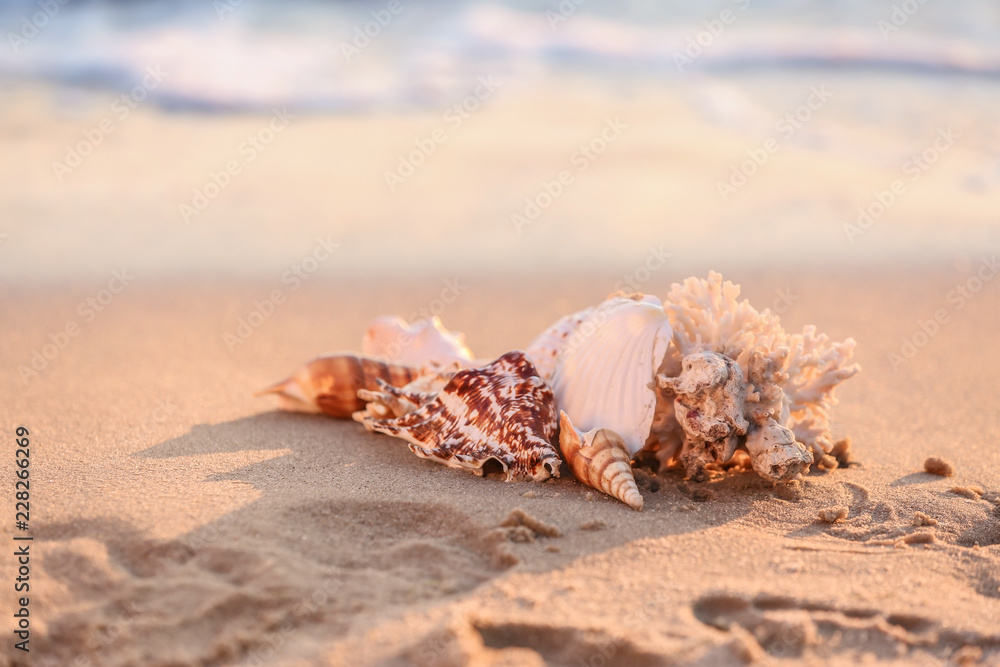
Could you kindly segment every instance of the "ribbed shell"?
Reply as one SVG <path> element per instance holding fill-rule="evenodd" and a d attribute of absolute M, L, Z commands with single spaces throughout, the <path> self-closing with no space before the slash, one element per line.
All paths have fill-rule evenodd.
<path fill-rule="evenodd" d="M 607 428 L 619 434 L 626 444 L 631 457 L 645 445 L 653 420 L 657 397 L 651 384 L 670 344 L 672 331 L 659 300 L 649 296 L 640 298 L 614 297 L 587 312 L 586 316 L 567 339 L 558 356 L 552 382 L 557 404 L 583 432 L 599 428 Z"/>
<path fill-rule="evenodd" d="M 639 512 L 643 506 L 643 499 L 636 485 L 630 462 L 630 456 L 623 441 L 619 435 L 608 429 L 596 429 L 583 434 L 576 430 L 568 417 L 563 411 L 560 422 L 560 447 L 563 455 L 575 477 L 581 482 L 620 500 Z"/>
<path fill-rule="evenodd" d="M 358 391 L 362 389 L 374 390 L 379 388 L 378 380 L 397 387 L 402 387 L 413 381 L 418 375 L 417 369 L 401 365 L 389 363 L 349 353 L 317 357 L 301 367 L 289 378 L 260 391 L 255 395 L 276 394 L 279 398 L 279 407 L 284 410 L 302 412 L 319 412 L 339 418 L 350 418 L 353 412 L 364 408 L 366 402 L 358 398 Z"/>
<path fill-rule="evenodd" d="M 568 339 L 596 308 L 592 307 L 563 317 L 537 337 L 528 347 L 526 352 L 539 374 L 546 382 L 551 383 L 555 372 L 559 354 L 566 344 Z"/>

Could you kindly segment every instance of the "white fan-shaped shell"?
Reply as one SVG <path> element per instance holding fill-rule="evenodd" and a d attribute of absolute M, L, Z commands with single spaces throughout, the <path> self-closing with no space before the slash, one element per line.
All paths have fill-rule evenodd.
<path fill-rule="evenodd" d="M 370 323 L 362 342 L 362 354 L 399 364 L 420 367 L 432 362 L 441 365 L 457 362 L 462 366 L 472 365 L 473 357 L 471 350 L 465 345 L 464 334 L 451 332 L 444 328 L 439 318 L 435 317 L 410 324 L 400 317 L 387 315 L 378 317 Z"/>
<path fill-rule="evenodd" d="M 618 433 L 626 443 L 630 455 L 634 455 L 644 446 L 652 424 L 656 403 L 656 394 L 651 385 L 670 344 L 672 331 L 660 302 L 654 297 L 647 296 L 640 300 L 624 297 L 614 297 L 587 311 L 586 315 L 566 340 L 557 358 L 552 384 L 558 405 L 582 432 L 604 427 Z"/>

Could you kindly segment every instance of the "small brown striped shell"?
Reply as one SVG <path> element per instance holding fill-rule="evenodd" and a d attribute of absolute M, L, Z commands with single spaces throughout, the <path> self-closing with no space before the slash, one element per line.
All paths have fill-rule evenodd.
<path fill-rule="evenodd" d="M 280 409 L 291 411 L 321 413 L 340 418 L 350 418 L 354 412 L 364 408 L 366 402 L 358 397 L 359 390 L 378 390 L 380 380 L 393 387 L 401 387 L 410 383 L 420 375 L 420 371 L 412 367 L 382 362 L 368 357 L 346 353 L 317 357 L 299 369 L 288 378 L 260 391 L 255 395 L 278 394 Z"/>
<path fill-rule="evenodd" d="M 583 434 L 576 430 L 570 419 L 564 412 L 560 412 L 560 447 L 563 455 L 575 477 L 581 482 L 622 501 L 637 511 L 641 511 L 643 507 L 643 500 L 635 481 L 626 444 L 618 434 L 608 429 L 595 429 Z"/>
<path fill-rule="evenodd" d="M 401 391 L 361 392 L 365 396 L 384 403 L 388 413 L 406 413 L 391 419 L 374 419 L 371 408 L 356 416 L 368 430 L 398 437 L 409 442 L 412 453 L 457 468 L 466 468 L 482 476 L 482 466 L 491 459 L 502 465 L 508 480 L 524 478 L 540 481 L 559 474 L 561 460 L 552 443 L 557 430 L 554 396 L 523 351 L 512 351 L 483 367 L 458 371 L 432 400 L 426 400 L 426 395 Z M 406 403 L 396 405 L 401 398 Z"/>

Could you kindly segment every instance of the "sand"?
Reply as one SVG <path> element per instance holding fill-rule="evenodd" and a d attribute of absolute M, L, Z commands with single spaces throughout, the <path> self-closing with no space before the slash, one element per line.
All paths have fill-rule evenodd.
<path fill-rule="evenodd" d="M 753 661 L 795 664 L 933 664 L 1000 661 L 1000 433 L 996 397 L 1000 391 L 1000 356 L 996 353 L 1000 284 L 989 284 L 895 373 L 888 358 L 938 308 L 965 273 L 902 269 L 733 272 L 753 303 L 767 303 L 790 284 L 799 298 L 782 316 L 789 328 L 814 323 L 834 337 L 855 336 L 863 372 L 841 388 L 834 433 L 851 437 L 854 466 L 813 473 L 788 488 L 769 489 L 753 473 L 735 472 L 701 485 L 683 481 L 676 473 L 639 475 L 646 508 L 640 513 L 564 477 L 542 484 L 503 482 L 496 474 L 481 478 L 417 458 L 398 440 L 366 433 L 354 422 L 275 411 L 274 400 L 250 395 L 318 352 L 357 348 L 366 322 L 378 313 L 410 311 L 438 295 L 445 277 L 359 282 L 316 279 L 294 293 L 245 341 L 229 352 L 223 337 L 272 284 L 167 282 L 129 286 L 25 386 L 13 372 L 0 376 L 0 402 L 9 446 L 2 473 L 11 478 L 15 425 L 28 426 L 32 440 L 31 659 L 4 640 L 0 665 L 75 665 L 739 665 Z M 487 358 L 523 345 L 557 316 L 603 298 L 614 276 L 583 274 L 554 277 L 470 276 L 467 290 L 441 316 Z M 27 362 L 92 290 L 11 285 L 0 303 L 0 350 L 8 368 Z M 951 461 L 955 474 L 947 479 L 923 471 L 931 455 Z M 665 268 L 647 286 L 660 295 L 683 275 Z M 818 519 L 820 511 L 840 507 L 848 514 L 831 524 Z M 5 617 L 15 603 L 5 582 L 0 599 Z M 12 559 L 3 558 L 0 581 L 13 580 Z M 954 487 L 982 488 L 977 498 L 952 493 Z M 1 529 L 6 552 L 14 531 L 7 520 Z M 538 520 L 562 533 L 524 527 Z M 518 526 L 499 528 L 518 509 Z"/>
<path fill-rule="evenodd" d="M 997 664 L 1000 659 L 1000 386 L 997 194 L 1000 190 L 995 84 L 807 71 L 768 77 L 686 79 L 682 84 L 623 81 L 612 90 L 564 80 L 542 92 L 511 81 L 394 192 L 382 175 L 441 122 L 441 110 L 300 116 L 200 214 L 186 223 L 177 210 L 267 122 L 267 114 L 198 115 L 139 108 L 80 167 L 58 182 L 50 165 L 109 113 L 110 92 L 61 92 L 26 84 L 0 83 L 0 426 L 7 439 L 0 474 L 13 479 L 15 427 L 31 431 L 31 654 L 12 649 L 14 558 L 0 558 L 0 665 L 71 666 L 556 665 L 570 667 L 769 664 Z M 698 484 L 644 469 L 636 473 L 645 508 L 640 513 L 564 477 L 541 485 L 481 478 L 415 457 L 401 441 L 367 433 L 355 422 L 277 412 L 274 399 L 251 396 L 321 352 L 358 349 L 366 323 L 379 314 L 436 312 L 485 359 L 525 345 L 550 323 L 623 287 L 665 295 L 671 282 L 714 269 L 742 285 L 754 305 L 776 309 L 789 329 L 813 323 L 836 339 L 854 336 L 863 372 L 842 387 L 833 431 L 850 440 L 856 465 L 813 472 L 798 483 L 773 490 L 745 471 Z M 837 94 L 743 189 L 723 202 L 716 189 L 812 86 L 824 82 Z M 535 222 L 518 234 L 510 219 L 615 117 L 630 126 Z M 962 137 L 853 243 L 844 228 L 947 126 Z M 284 277 L 327 243 L 339 246 L 299 282 Z M 2 553 L 12 553 L 14 501 L 6 487 Z M 934 456 L 954 466 L 950 478 L 928 474 L 923 463 Z M 242 331 L 255 308 L 265 315 Z"/>

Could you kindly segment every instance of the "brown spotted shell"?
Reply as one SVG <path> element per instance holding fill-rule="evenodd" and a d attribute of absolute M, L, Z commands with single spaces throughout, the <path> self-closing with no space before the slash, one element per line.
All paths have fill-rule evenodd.
<path fill-rule="evenodd" d="M 522 351 L 513 351 L 482 367 L 458 371 L 432 400 L 416 395 L 407 397 L 403 391 L 384 392 L 396 399 L 402 398 L 419 407 L 392 419 L 378 419 L 363 413 L 357 416 L 367 429 L 406 440 L 415 454 L 453 467 L 469 469 L 481 476 L 483 464 L 491 460 L 501 464 L 509 480 L 527 477 L 538 482 L 559 474 L 561 459 L 552 444 L 557 428 L 554 397 L 550 388 L 538 375 L 534 366 Z"/>

